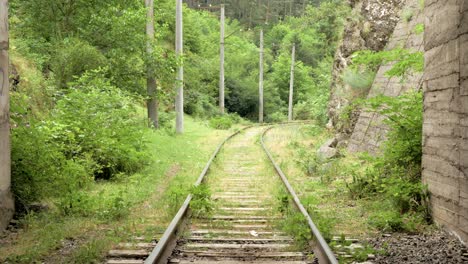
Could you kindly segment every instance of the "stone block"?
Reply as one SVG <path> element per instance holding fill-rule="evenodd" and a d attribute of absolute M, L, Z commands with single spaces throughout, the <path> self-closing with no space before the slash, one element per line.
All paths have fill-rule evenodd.
<path fill-rule="evenodd" d="M 456 178 L 456 179 L 462 175 L 462 174 L 461 170 L 452 164 L 448 161 L 440 158 L 428 157 L 423 157 L 422 165 L 425 170 L 436 172 L 446 177 Z M 458 183 L 451 187 L 458 188 Z M 454 183 L 448 180 L 447 179 L 447 184 L 450 183 Z M 438 182 L 440 183 L 442 180 Z"/>
<path fill-rule="evenodd" d="M 455 213 L 442 207 L 437 205 L 433 205 L 432 208 L 433 208 L 432 213 L 433 213 L 433 217 L 437 220 L 441 220 L 452 226 L 456 225 L 456 224 L 458 221 L 457 217 L 459 216 Z"/>
<path fill-rule="evenodd" d="M 460 178 L 460 185 L 459 183 L 460 189 L 460 197 L 468 198 L 468 170 L 466 167 L 464 173 L 463 177 Z"/>
<path fill-rule="evenodd" d="M 455 127 L 447 126 L 446 126 L 442 124 L 431 123 L 433 124 L 427 123 L 423 125 L 423 127 L 424 135 L 431 136 L 437 136 L 448 137 L 453 136 L 456 134 Z"/>
<path fill-rule="evenodd" d="M 468 33 L 468 11 L 465 10 L 463 14 L 462 15 L 460 23 L 459 32 L 460 36 L 462 34 Z"/>
<path fill-rule="evenodd" d="M 464 139 L 468 139 L 468 128 L 466 127 L 460 126 L 456 128 L 455 129 L 455 136 L 458 137 L 463 140 Z"/>
<path fill-rule="evenodd" d="M 433 183 L 435 183 L 440 184 L 438 183 L 444 184 L 455 187 L 459 185 L 459 179 L 454 177 L 447 177 L 442 173 L 430 170 L 431 169 L 424 168 L 423 174 L 424 179 Z"/>
<path fill-rule="evenodd" d="M 423 45 L 423 36 L 422 34 L 418 35 L 413 34 L 411 35 L 410 35 L 406 42 L 404 46 L 407 49 L 413 49 L 416 51 L 420 50 L 420 49 Z"/>
<path fill-rule="evenodd" d="M 460 4 L 459 0 L 447 0 L 445 1 L 439 1 L 434 3 L 430 5 L 426 5 L 425 12 L 426 16 L 425 23 L 426 26 L 425 31 L 425 42 L 426 50 L 428 50 L 445 43 L 458 37 L 458 26 L 460 22 L 461 17 L 460 10 Z"/>
<path fill-rule="evenodd" d="M 425 111 L 424 115 L 425 119 L 424 122 L 433 124 L 435 123 L 439 124 L 452 125 L 456 125 L 458 126 L 460 122 L 460 117 L 458 113 L 454 112 L 446 111 L 441 111 L 436 109 L 426 108 Z"/>
<path fill-rule="evenodd" d="M 326 160 L 334 158 L 338 156 L 338 151 L 336 148 L 332 148 L 328 146 L 324 145 L 322 146 L 321 146 L 317 152 L 317 154 L 318 158 L 322 160 Z"/>
<path fill-rule="evenodd" d="M 462 138 L 459 143 L 459 148 L 462 150 L 468 150 L 468 140 L 464 140 Z"/>
<path fill-rule="evenodd" d="M 460 49 L 460 74 L 461 78 L 465 78 L 468 77 L 468 48 L 465 48 L 468 47 L 468 33 L 463 35 L 461 35 L 459 40 L 460 42 L 460 47 L 464 47 Z M 468 25 L 468 20 L 467 23 Z"/>
<path fill-rule="evenodd" d="M 452 89 L 446 89 L 438 91 L 430 90 L 428 89 L 424 95 L 424 102 L 425 104 L 429 103 L 438 102 L 445 102 L 448 106 L 453 98 L 454 90 Z"/>
<path fill-rule="evenodd" d="M 427 88 L 426 86 L 427 91 L 435 91 L 442 90 L 450 88 L 455 88 L 459 87 L 459 73 L 457 72 L 458 73 L 453 73 L 449 75 L 433 79 L 427 81 Z"/>
<path fill-rule="evenodd" d="M 426 50 L 425 57 L 425 80 L 432 80 L 441 77 L 460 72 L 459 55 L 459 40 L 452 40 L 444 45 L 436 47 L 430 50 Z"/>
<path fill-rule="evenodd" d="M 467 79 L 461 80 L 460 87 L 460 95 L 464 96 L 468 96 L 468 77 Z M 466 67 L 468 68 L 468 64 Z"/>
<path fill-rule="evenodd" d="M 458 104 L 458 106 L 456 110 L 461 114 L 463 114 L 468 113 L 468 96 L 461 96 L 457 98 Z"/>
<path fill-rule="evenodd" d="M 464 127 L 468 126 L 468 116 L 466 117 L 461 117 L 460 120 L 460 125 L 462 126 L 466 126 Z"/>

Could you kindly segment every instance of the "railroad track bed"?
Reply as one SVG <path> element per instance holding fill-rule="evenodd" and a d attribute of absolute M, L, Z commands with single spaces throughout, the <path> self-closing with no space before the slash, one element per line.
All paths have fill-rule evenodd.
<path fill-rule="evenodd" d="M 254 143 L 263 128 L 254 128 L 246 131 L 244 135 L 234 138 L 225 145 L 222 156 L 218 158 L 217 162 L 210 172 L 207 183 L 213 191 L 212 197 L 216 202 L 215 210 L 211 216 L 192 219 L 188 236 L 180 241 L 169 263 L 226 263 L 236 263 L 240 261 L 248 263 L 307 263 L 307 254 L 296 250 L 293 239 L 279 229 L 278 224 L 282 216 L 275 209 L 275 203 L 274 190 L 280 183 L 272 170 L 264 165 L 262 152 L 259 145 Z"/>
<path fill-rule="evenodd" d="M 254 127 L 244 131 L 242 135 L 233 137 L 225 143 L 222 152 L 210 169 L 210 174 L 204 182 L 209 186 L 215 205 L 212 213 L 190 218 L 186 217 L 191 196 L 181 208 L 158 245 L 155 240 L 149 243 L 135 241 L 119 244 L 116 249 L 111 251 L 107 260 L 108 264 L 166 263 L 197 264 L 209 264 L 214 263 L 229 264 L 233 263 L 294 264 L 307 264 L 316 261 L 312 251 L 304 252 L 296 247 L 293 238 L 284 233 L 279 226 L 283 216 L 278 212 L 275 194 L 282 184 L 257 141 L 265 129 L 261 127 Z M 186 227 L 182 233 L 182 219 L 186 219 L 184 225 Z M 203 172 L 197 184 L 202 182 Z M 165 248 L 173 240 L 174 245 Z M 214 155 L 209 163 L 214 160 Z"/>

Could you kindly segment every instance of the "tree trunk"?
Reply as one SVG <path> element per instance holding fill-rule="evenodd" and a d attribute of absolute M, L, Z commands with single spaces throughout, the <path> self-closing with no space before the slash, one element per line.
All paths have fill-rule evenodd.
<path fill-rule="evenodd" d="M 183 96 L 183 68 L 182 63 L 178 69 L 177 73 L 176 86 L 176 100 L 175 104 L 176 112 L 176 133 L 181 134 L 184 130 L 184 125 Z M 183 54 L 183 31 L 182 8 L 182 0 L 176 0 L 176 54 L 178 58 L 181 58 Z"/>
<path fill-rule="evenodd" d="M 158 129 L 159 127 L 158 102 L 157 93 L 156 80 L 154 76 L 154 69 L 152 66 L 153 61 L 149 61 L 147 67 L 147 92 L 148 96 L 147 105 L 148 119 L 151 127 Z M 152 58 L 154 35 L 154 0 L 145 0 L 145 5 L 147 9 L 147 22 L 146 26 L 147 42 L 147 54 L 148 58 Z"/>
<path fill-rule="evenodd" d="M 225 60 L 224 51 L 225 27 L 225 9 L 224 5 L 221 5 L 220 24 L 220 70 L 219 91 L 219 105 L 220 111 L 223 115 L 225 111 L 225 79 L 224 64 Z"/>
<path fill-rule="evenodd" d="M 9 112 L 9 57 L 8 50 L 9 46 L 8 23 L 8 0 L 0 0 L 0 231 L 4 230 L 7 226 L 13 215 L 14 211 L 14 205 L 11 190 L 11 150 L 10 135 Z"/>
<path fill-rule="evenodd" d="M 259 123 L 263 123 L 264 119 L 264 107 L 263 88 L 263 73 L 264 69 L 263 60 L 264 52 L 263 48 L 264 44 L 263 35 L 263 30 L 261 30 L 260 33 L 260 50 L 259 69 Z"/>
<path fill-rule="evenodd" d="M 294 76 L 295 58 L 295 44 L 293 44 L 292 49 L 292 54 L 291 69 L 290 82 L 289 101 L 288 117 L 288 121 L 292 121 L 293 119 L 293 101 L 294 83 Z"/>

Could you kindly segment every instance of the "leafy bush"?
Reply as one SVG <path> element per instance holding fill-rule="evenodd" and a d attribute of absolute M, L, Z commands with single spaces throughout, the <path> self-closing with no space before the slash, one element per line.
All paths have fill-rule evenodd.
<path fill-rule="evenodd" d="M 328 120 L 327 111 L 328 97 L 319 95 L 319 96 L 314 97 L 307 100 L 298 102 L 294 107 L 294 111 L 295 120 L 315 120 L 318 124 L 322 125 L 326 124 Z"/>
<path fill-rule="evenodd" d="M 357 52 L 353 55 L 353 68 L 356 69 L 360 67 L 364 67 L 364 69 L 371 71 L 376 71 L 379 66 L 384 63 L 395 62 L 391 69 L 385 73 L 386 76 L 391 77 L 400 77 L 404 78 L 406 75 L 412 71 L 417 72 L 422 72 L 424 69 L 424 56 L 423 52 L 414 52 L 406 49 L 396 48 L 396 49 L 381 51 L 377 52 L 368 50 L 365 50 Z"/>
<path fill-rule="evenodd" d="M 12 130 L 12 188 L 15 198 L 17 211 L 21 213 L 29 210 L 29 206 L 34 203 L 45 197 L 57 197 L 70 192 L 74 189 L 81 189 L 86 187 L 92 180 L 91 173 L 94 166 L 93 162 L 85 156 L 75 159 L 68 159 L 62 152 L 60 145 L 55 143 L 53 135 L 47 130 L 43 129 L 40 125 L 34 123 L 27 127 L 19 127 Z"/>
<path fill-rule="evenodd" d="M 283 122 L 287 120 L 287 115 L 280 111 L 269 114 L 268 114 L 265 119 L 268 122 Z"/>
<path fill-rule="evenodd" d="M 51 61 L 52 72 L 54 72 L 58 87 L 62 88 L 67 86 L 68 82 L 72 81 L 74 77 L 79 76 L 89 70 L 94 70 L 99 68 L 105 66 L 106 59 L 99 50 L 88 43 L 86 41 L 75 38 L 67 38 L 56 46 L 55 53 Z"/>
<path fill-rule="evenodd" d="M 351 99 L 358 98 L 363 98 L 367 96 L 369 90 L 372 86 L 375 76 L 375 72 L 369 70 L 363 69 L 357 69 L 347 68 L 343 74 L 342 78 L 345 84 L 349 85 L 351 89 Z"/>
<path fill-rule="evenodd" d="M 228 115 L 225 115 L 216 117 L 210 119 L 209 123 L 210 127 L 217 129 L 221 129 L 225 130 L 228 129 L 232 127 L 233 123 L 232 119 Z"/>
<path fill-rule="evenodd" d="M 213 213 L 214 206 L 213 201 L 211 198 L 211 191 L 209 188 L 206 184 L 202 184 L 198 186 L 193 186 L 190 191 L 192 195 L 192 200 L 190 206 L 192 215 L 195 217 L 199 217 L 203 216 L 205 217 Z"/>
<path fill-rule="evenodd" d="M 70 92 L 58 101 L 55 109 L 52 114 L 53 121 L 49 121 L 44 128 L 49 130 L 55 141 L 61 144 L 62 152 L 69 158 L 88 156 L 96 163 L 94 173 L 97 178 L 111 179 L 117 172 L 133 173 L 143 167 L 147 162 L 148 157 L 145 151 L 145 144 L 144 129 L 136 108 L 130 97 L 120 90 L 110 85 L 107 79 L 92 74 L 85 74 L 70 88 Z"/>
<path fill-rule="evenodd" d="M 415 92 L 411 91 L 398 97 L 379 96 L 368 100 L 362 106 L 368 111 L 375 112 L 385 117 L 385 123 L 390 127 L 390 131 L 387 135 L 388 139 L 384 144 L 384 155 L 390 164 L 406 168 L 417 173 L 421 162 L 422 150 L 423 96 L 421 91 Z M 416 166 L 415 170 L 412 168 Z"/>
<path fill-rule="evenodd" d="M 30 204 L 46 197 L 59 197 L 57 204 L 58 209 L 64 214 L 88 214 L 87 198 L 82 191 L 93 181 L 93 177 L 109 179 L 118 173 L 133 173 L 143 167 L 148 161 L 145 147 L 144 128 L 131 98 L 112 86 L 103 78 L 90 74 L 86 74 L 81 78 L 70 88 L 69 92 L 58 100 L 55 107 L 45 121 L 38 121 L 31 117 L 23 120 L 18 119 L 14 123 L 17 127 L 12 130 L 12 167 L 13 191 L 15 195 L 19 211 L 27 211 Z M 14 98 L 15 109 L 22 109 L 17 104 L 17 97 Z M 27 121 L 27 125 L 22 124 Z"/>
<path fill-rule="evenodd" d="M 391 130 L 387 135 L 387 140 L 382 147 L 382 156 L 373 158 L 364 156 L 362 160 L 368 164 L 364 171 L 352 171 L 353 182 L 347 186 L 353 196 L 359 198 L 380 194 L 384 195 L 388 200 L 392 202 L 394 207 L 403 217 L 416 213 L 426 220 L 430 221 L 428 206 L 428 194 L 427 187 L 421 183 L 422 132 L 422 92 L 410 92 L 398 97 L 391 97 L 379 96 L 363 102 L 363 107 L 368 111 L 373 111 L 386 117 L 385 122 Z M 409 228 L 399 224 L 395 225 L 404 229 Z M 390 223 L 390 229 L 397 229 Z M 400 223 L 401 219 L 397 221 L 390 221 Z"/>
<path fill-rule="evenodd" d="M 161 128 L 167 128 L 171 129 L 174 127 L 175 119 L 175 112 L 166 112 L 160 111 L 159 114 L 159 123 Z"/>

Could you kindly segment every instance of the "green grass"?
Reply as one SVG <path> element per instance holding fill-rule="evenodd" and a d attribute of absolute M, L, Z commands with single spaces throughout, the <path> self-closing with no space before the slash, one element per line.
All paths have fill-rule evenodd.
<path fill-rule="evenodd" d="M 268 133 L 266 138 L 267 146 L 273 154 L 317 226 L 326 239 L 335 236 L 358 239 L 371 237 L 382 233 L 399 231 L 414 232 L 423 232 L 435 228 L 427 224 L 421 215 L 417 213 L 402 215 L 394 204 L 383 195 L 379 194 L 359 199 L 353 198 L 347 185 L 352 181 L 353 173 L 364 172 L 369 164 L 364 163 L 354 154 L 341 150 L 343 155 L 336 159 L 322 163 L 313 158 L 316 151 L 324 141 L 333 136 L 325 129 L 314 125 L 304 126 L 297 126 L 276 127 Z M 305 234 L 304 228 L 290 223 L 286 223 L 288 230 L 292 235 Z M 355 252 L 354 259 L 364 261 L 367 254 L 374 251 L 366 246 L 363 250 Z M 294 213 L 288 221 L 294 222 Z M 348 259 L 342 263 L 350 263 L 353 259 Z M 308 172 L 307 167 L 314 168 Z"/>
<path fill-rule="evenodd" d="M 171 193 L 169 189 L 179 186 L 185 193 L 196 180 L 215 147 L 231 132 L 211 129 L 205 124 L 186 117 L 185 130 L 184 135 L 171 135 L 163 131 L 148 131 L 149 144 L 154 161 L 144 171 L 130 176 L 120 177 L 116 180 L 97 182 L 84 192 L 87 209 L 94 213 L 87 216 L 61 216 L 53 206 L 48 212 L 29 215 L 21 220 L 22 227 L 16 237 L 11 235 L 2 241 L 0 245 L 0 262 L 21 263 L 43 262 L 52 263 L 91 263 L 101 261 L 113 243 L 126 241 L 134 236 L 143 236 L 150 240 L 164 230 L 173 213 L 168 209 L 167 200 Z"/>

